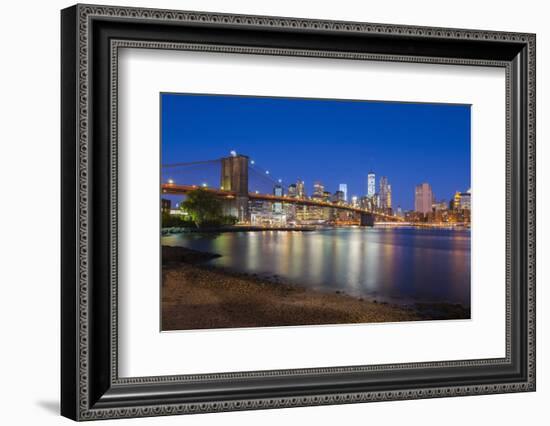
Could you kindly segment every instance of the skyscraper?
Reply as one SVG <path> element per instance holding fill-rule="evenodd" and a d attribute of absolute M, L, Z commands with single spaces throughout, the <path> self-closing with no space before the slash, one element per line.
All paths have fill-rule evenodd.
<path fill-rule="evenodd" d="M 404 216 L 402 208 L 399 206 L 397 206 L 397 210 L 396 214 L 397 216 L 402 217 Z"/>
<path fill-rule="evenodd" d="M 331 198 L 331 201 L 340 204 L 345 202 L 345 194 L 343 191 L 339 190 L 335 192 Z"/>
<path fill-rule="evenodd" d="M 315 183 L 314 181 L 314 189 L 313 196 L 315 196 L 321 198 L 324 196 L 324 186 L 320 181 L 316 181 Z"/>
<path fill-rule="evenodd" d="M 385 209 L 391 209 L 391 186 L 388 182 L 388 181 L 387 177 L 383 176 L 380 179 L 380 189 L 379 193 L 380 197 L 380 208 Z"/>
<path fill-rule="evenodd" d="M 296 183 L 296 194 L 298 198 L 302 199 L 306 197 L 304 183 L 302 180 L 298 180 Z"/>
<path fill-rule="evenodd" d="M 296 184 L 292 184 L 288 186 L 288 188 L 287 192 L 289 197 L 296 197 L 297 195 L 297 186 Z"/>
<path fill-rule="evenodd" d="M 454 210 L 458 210 L 460 209 L 461 199 L 461 193 L 458 191 L 456 191 L 452 201 L 452 209 Z"/>
<path fill-rule="evenodd" d="M 343 194 L 343 201 L 347 203 L 348 200 L 347 195 L 347 184 L 343 183 L 342 183 L 340 184 L 339 185 L 339 192 L 340 190 Z"/>
<path fill-rule="evenodd" d="M 431 186 L 427 183 L 423 183 L 416 186 L 415 189 L 415 211 L 425 214 L 432 212 L 432 206 L 434 198 Z"/>
<path fill-rule="evenodd" d="M 470 210 L 471 208 L 471 189 L 468 189 L 468 191 L 464 193 L 461 193 L 460 206 L 460 208 L 464 210 L 465 209 Z"/>
<path fill-rule="evenodd" d="M 369 172 L 367 178 L 367 195 L 369 198 L 373 198 L 376 192 L 375 177 L 375 176 L 374 172 Z"/>
<path fill-rule="evenodd" d="M 468 192 L 456 192 L 453 198 L 452 205 L 453 203 L 453 209 L 456 210 L 470 210 L 471 206 L 471 190 L 466 191 Z"/>

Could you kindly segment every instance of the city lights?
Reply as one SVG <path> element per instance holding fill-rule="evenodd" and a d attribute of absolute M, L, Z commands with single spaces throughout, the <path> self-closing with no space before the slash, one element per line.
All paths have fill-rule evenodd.
<path fill-rule="evenodd" d="M 414 208 L 410 210 L 403 210 L 400 205 L 392 206 L 392 186 L 387 176 L 378 176 L 372 171 L 368 172 L 363 195 L 348 195 L 349 184 L 343 179 L 331 189 L 323 180 L 315 180 L 309 191 L 303 180 L 298 179 L 289 184 L 283 185 L 283 178 L 272 179 L 270 170 L 262 169 L 255 172 L 268 177 L 271 187 L 257 189 L 249 193 L 248 166 L 256 163 L 232 149 L 230 156 L 222 160 L 222 180 L 219 186 L 210 187 L 206 181 L 198 185 L 233 204 L 237 198 L 240 205 L 226 204 L 229 214 L 235 216 L 240 223 L 248 223 L 259 225 L 298 226 L 302 225 L 349 226 L 373 226 L 374 222 L 385 225 L 389 223 L 420 226 L 470 226 L 471 190 L 459 191 L 451 195 L 448 201 L 436 199 L 429 183 L 412 186 L 414 190 Z M 185 194 L 198 186 L 181 184 L 175 185 L 174 178 L 169 178 L 166 185 L 162 189 L 162 193 Z M 365 225 L 367 214 L 370 225 Z"/>

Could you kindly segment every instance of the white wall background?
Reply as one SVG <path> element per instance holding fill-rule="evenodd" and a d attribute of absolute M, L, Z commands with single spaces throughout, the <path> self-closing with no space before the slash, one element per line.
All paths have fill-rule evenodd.
<path fill-rule="evenodd" d="M 53 0 L 47 2 L 29 1 L 2 4 L 0 88 L 0 186 L 1 190 L 0 227 L 0 395 L 2 424 L 69 424 L 68 420 L 58 416 L 59 392 L 59 115 L 59 10 L 73 3 L 65 1 Z M 538 232 L 538 392 L 532 393 L 336 406 L 127 420 L 118 420 L 119 424 L 138 424 L 238 425 L 315 423 L 325 425 L 352 423 L 428 425 L 462 425 L 488 421 L 499 425 L 532 424 L 544 424 L 550 395 L 549 341 L 550 321 L 547 308 L 550 304 L 549 277 L 550 237 L 548 223 L 542 219 L 549 217 L 550 203 L 547 189 L 550 185 L 550 151 L 547 142 L 550 127 L 545 119 L 550 113 L 548 82 L 550 71 L 550 34 L 544 2 L 535 0 L 511 1 L 507 0 L 444 2 L 433 0 L 371 2 L 344 0 L 325 2 L 318 0 L 270 0 L 261 2 L 248 0 L 210 0 L 112 1 L 104 0 L 102 4 L 110 4 L 195 10 L 436 26 L 533 32 L 537 33 L 538 123 Z"/>

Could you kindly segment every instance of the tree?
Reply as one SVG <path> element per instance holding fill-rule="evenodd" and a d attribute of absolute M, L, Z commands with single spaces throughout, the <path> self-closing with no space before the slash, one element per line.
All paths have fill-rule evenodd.
<path fill-rule="evenodd" d="M 195 225 L 199 228 L 205 224 L 219 224 L 223 218 L 221 201 L 213 194 L 205 190 L 199 188 L 189 192 L 185 201 L 180 204 L 180 208 L 188 213 Z"/>

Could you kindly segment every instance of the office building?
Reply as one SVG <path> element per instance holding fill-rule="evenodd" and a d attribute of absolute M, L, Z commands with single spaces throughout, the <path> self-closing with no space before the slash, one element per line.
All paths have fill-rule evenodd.
<path fill-rule="evenodd" d="M 296 184 L 292 184 L 288 186 L 288 188 L 287 193 L 289 197 L 297 197 L 297 186 Z"/>
<path fill-rule="evenodd" d="M 345 199 L 345 194 L 343 191 L 339 190 L 335 192 L 331 198 L 331 201 L 335 203 L 342 204 L 344 204 L 346 200 Z"/>
<path fill-rule="evenodd" d="M 339 184 L 339 191 L 343 193 L 343 201 L 347 203 L 348 199 L 347 194 L 347 185 L 348 184 L 343 183 Z"/>
<path fill-rule="evenodd" d="M 318 198 L 323 198 L 325 190 L 324 191 L 324 186 L 320 181 L 316 181 L 315 183 L 314 181 L 314 186 L 313 197 Z"/>
<path fill-rule="evenodd" d="M 416 186 L 415 189 L 415 211 L 424 214 L 429 214 L 432 210 L 432 206 L 434 198 L 431 186 L 427 183 L 423 183 Z"/>
<path fill-rule="evenodd" d="M 301 199 L 302 199 L 306 198 L 305 187 L 305 185 L 303 181 L 302 180 L 298 180 L 296 183 L 296 196 Z"/>
<path fill-rule="evenodd" d="M 379 196 L 380 196 L 379 203 L 379 208 L 386 210 L 391 209 L 391 186 L 388 182 L 387 176 L 381 176 L 379 183 L 380 187 Z"/>
<path fill-rule="evenodd" d="M 375 175 L 373 172 L 369 172 L 367 178 L 367 197 L 372 198 L 373 198 L 376 192 L 376 188 Z"/>

